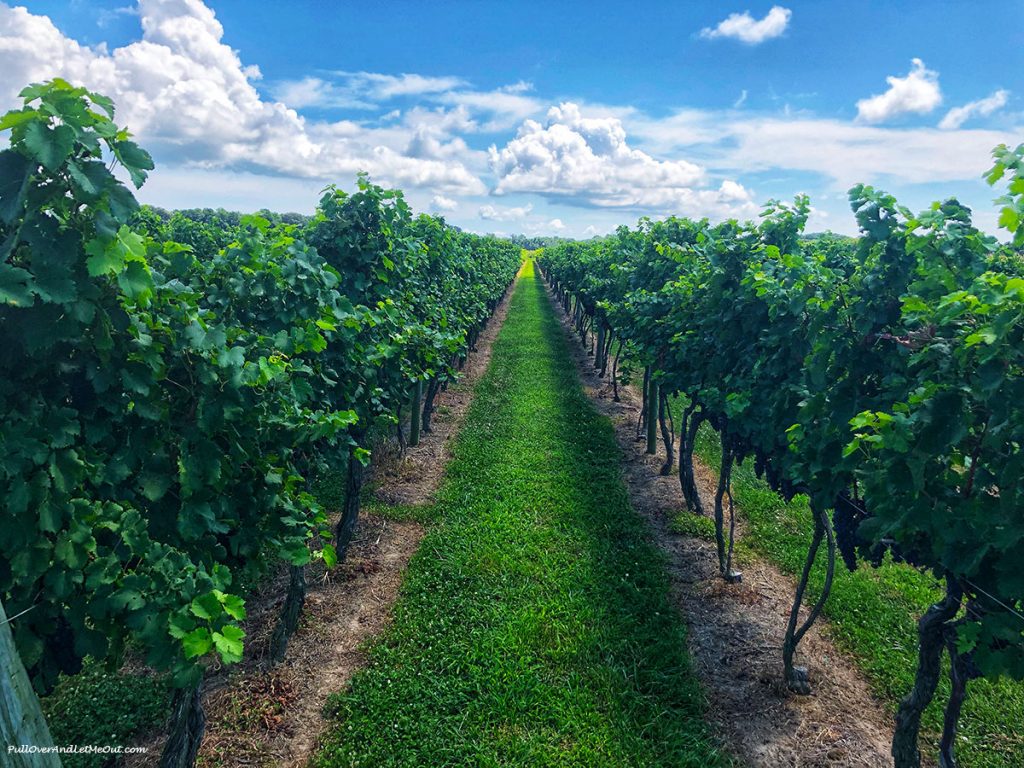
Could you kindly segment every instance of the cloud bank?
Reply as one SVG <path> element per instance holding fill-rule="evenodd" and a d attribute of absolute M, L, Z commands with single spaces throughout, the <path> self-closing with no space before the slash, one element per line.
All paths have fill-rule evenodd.
<path fill-rule="evenodd" d="M 118 120 L 129 125 L 160 158 L 202 168 L 231 168 L 310 178 L 349 177 L 364 169 L 376 179 L 401 186 L 427 187 L 446 194 L 480 194 L 486 190 L 482 181 L 454 152 L 444 153 L 440 143 L 417 156 L 403 152 L 409 138 L 385 131 L 375 132 L 348 121 L 330 122 L 308 120 L 280 101 L 265 101 L 254 84 L 262 78 L 258 68 L 243 65 L 238 53 L 223 43 L 223 29 L 212 10 L 198 0 L 140 0 L 138 7 L 143 39 L 111 51 L 83 46 L 63 35 L 47 17 L 30 14 L 25 8 L 0 5 L 0 70 L 5 72 L 0 89 L 0 109 L 17 106 L 17 90 L 29 82 L 60 76 L 113 97 L 118 106 Z M 353 79 L 360 85 L 350 93 L 378 97 L 441 91 L 460 82 L 453 79 L 355 73 Z M 320 80 L 309 79 L 291 86 L 286 95 L 302 106 L 321 100 L 341 101 L 343 95 Z"/>

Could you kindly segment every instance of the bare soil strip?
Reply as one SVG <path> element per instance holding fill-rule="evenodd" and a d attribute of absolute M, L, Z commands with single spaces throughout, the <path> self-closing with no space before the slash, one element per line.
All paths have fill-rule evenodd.
<path fill-rule="evenodd" d="M 553 300 L 573 351 L 584 389 L 598 411 L 610 418 L 623 453 L 623 476 L 634 508 L 650 522 L 653 537 L 667 557 L 673 597 L 689 625 L 689 645 L 694 665 L 710 700 L 708 716 L 732 746 L 743 766 L 774 768 L 882 768 L 893 765 L 889 752 L 893 718 L 873 695 L 855 662 L 829 639 L 827 622 L 822 618 L 801 643 L 802 664 L 808 666 L 814 693 L 804 698 L 789 693 L 781 683 L 781 645 L 795 586 L 793 580 L 762 559 L 744 563 L 742 584 L 728 585 L 718 577 L 714 543 L 671 533 L 670 520 L 685 506 L 677 474 L 662 476 L 658 473 L 664 457 L 645 454 L 645 443 L 636 440 L 636 425 L 642 397 L 633 387 L 619 387 L 621 402 L 614 402 L 610 380 L 599 378 L 587 353 L 558 302 Z M 718 474 L 694 457 L 696 477 L 706 508 L 712 508 Z"/>
<path fill-rule="evenodd" d="M 284 574 L 247 602 L 249 616 L 245 622 L 248 646 L 258 652 L 230 670 L 210 670 L 203 699 L 208 722 L 197 765 L 209 768 L 296 768 L 307 764 L 325 727 L 322 711 L 328 696 L 344 687 L 367 660 L 362 648 L 388 625 L 406 567 L 425 533 L 422 525 L 364 513 L 345 563 L 329 573 L 319 564 L 307 567 L 308 594 L 297 633 L 291 638 L 285 660 L 268 672 L 260 652 L 266 648 L 288 585 Z M 459 382 L 437 396 L 432 432 L 421 434 L 420 444 L 399 456 L 394 446 L 379 446 L 371 478 L 376 498 L 386 503 L 414 506 L 430 504 L 443 477 L 453 441 L 464 421 L 476 383 L 488 366 L 493 343 L 507 315 L 511 287 L 470 354 Z M 157 765 L 165 735 L 159 732 L 145 742 L 149 753 L 126 759 L 123 764 L 132 768 Z"/>

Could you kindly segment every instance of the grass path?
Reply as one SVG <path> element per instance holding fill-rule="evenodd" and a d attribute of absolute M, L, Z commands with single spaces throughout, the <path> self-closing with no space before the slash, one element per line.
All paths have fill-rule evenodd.
<path fill-rule="evenodd" d="M 546 296 L 529 263 L 515 292 L 509 316 L 496 342 L 490 369 L 480 382 L 436 508 L 436 520 L 410 565 L 392 626 L 371 650 L 369 667 L 355 677 L 349 690 L 331 697 L 332 724 L 314 766 L 723 766 L 729 764 L 704 725 L 702 693 L 689 668 L 683 622 L 670 605 L 663 562 L 647 538 L 645 525 L 631 508 L 620 475 L 620 455 L 609 423 L 594 412 L 581 390 L 571 358 Z"/>

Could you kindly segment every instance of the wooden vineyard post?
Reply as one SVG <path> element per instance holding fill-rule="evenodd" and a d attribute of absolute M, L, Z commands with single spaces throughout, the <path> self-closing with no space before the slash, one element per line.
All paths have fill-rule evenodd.
<path fill-rule="evenodd" d="M 44 752 L 24 753 L 8 751 L 8 747 L 29 746 L 39 748 L 53 748 L 54 744 L 40 706 L 39 700 L 31 686 L 29 679 L 16 648 L 6 614 L 0 600 L 0 763 L 9 768 L 60 768 L 61 762 L 56 750 Z"/>

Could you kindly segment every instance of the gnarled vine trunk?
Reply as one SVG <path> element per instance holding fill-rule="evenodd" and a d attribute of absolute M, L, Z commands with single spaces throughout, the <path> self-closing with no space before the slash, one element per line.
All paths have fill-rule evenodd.
<path fill-rule="evenodd" d="M 735 457 L 731 445 L 727 439 L 723 430 L 721 437 L 721 445 L 722 451 L 718 485 L 716 490 L 714 515 L 717 551 L 719 563 L 720 574 L 728 583 L 741 582 L 742 574 L 732 569 L 732 558 L 734 546 L 735 526 L 735 512 L 731 492 L 731 475 Z M 730 521 L 729 534 L 727 539 L 724 530 L 724 501 L 728 497 Z"/>
<path fill-rule="evenodd" d="M 415 382 L 411 399 L 411 414 L 410 423 L 409 446 L 414 447 L 419 444 L 421 426 L 423 390 L 423 383 L 421 378 Z"/>
<path fill-rule="evenodd" d="M 429 382 L 422 409 L 421 424 L 421 429 L 423 433 L 429 434 L 432 430 L 432 417 L 435 406 L 436 397 L 440 390 L 440 383 L 437 378 L 433 378 Z"/>
<path fill-rule="evenodd" d="M 815 524 L 813 537 L 796 591 L 783 644 L 784 679 L 789 690 L 801 695 L 810 695 L 811 689 L 807 668 L 794 665 L 795 651 L 803 637 L 819 616 L 830 593 L 835 570 L 836 543 L 834 533 L 827 509 L 819 509 L 812 503 L 811 508 Z M 798 626 L 800 610 L 814 563 L 823 540 L 827 541 L 826 577 L 820 596 L 812 608 L 806 620 Z"/>
<path fill-rule="evenodd" d="M 659 417 L 660 403 L 659 386 L 658 382 L 654 379 L 652 374 L 648 382 L 648 394 L 646 402 L 647 413 L 646 418 L 647 441 L 646 446 L 646 453 L 652 455 L 656 455 L 657 449 L 657 436 Z"/>
<path fill-rule="evenodd" d="M 940 747 L 939 762 L 940 768 L 958 768 L 955 756 L 955 741 L 957 728 L 962 706 L 967 694 L 968 681 L 979 674 L 973 662 L 971 653 L 958 653 L 955 624 L 946 630 L 946 643 L 951 662 L 950 667 L 950 676 L 951 688 L 944 714 L 944 724 Z M 972 610 L 968 602 L 968 612 Z"/>
<path fill-rule="evenodd" d="M 922 714 L 934 697 L 941 672 L 941 658 L 945 645 L 948 626 L 960 609 L 964 592 L 959 583 L 948 575 L 946 581 L 946 593 L 942 601 L 932 605 L 918 621 L 919 653 L 914 686 L 908 695 L 901 701 L 896 716 L 896 725 L 892 745 L 894 768 L 920 768 L 921 758 L 918 741 Z"/>
<path fill-rule="evenodd" d="M 201 681 L 193 687 L 175 690 L 172 700 L 170 725 L 168 735 L 159 764 L 160 768 L 193 768 L 195 763 L 205 730 L 206 721 L 201 698 Z"/>
<path fill-rule="evenodd" d="M 356 447 L 351 447 L 349 454 L 348 467 L 342 513 L 341 517 L 335 531 L 335 540 L 338 562 L 342 562 L 347 554 L 347 550 L 351 542 L 358 519 L 361 502 L 361 494 L 365 472 L 365 468 L 356 455 Z"/>
<path fill-rule="evenodd" d="M 621 400 L 618 389 L 617 371 L 619 358 L 622 350 L 622 342 L 620 339 L 613 362 L 611 375 L 613 390 L 613 402 L 620 402 Z"/>
<path fill-rule="evenodd" d="M 651 369 L 648 365 L 644 370 L 644 374 L 642 386 L 642 401 L 640 411 L 638 415 L 636 434 L 636 440 L 642 439 L 649 412 L 648 400 L 650 387 L 651 373 Z"/>
<path fill-rule="evenodd" d="M 691 403 L 684 412 L 680 427 L 679 464 L 679 473 L 681 489 L 689 511 L 702 516 L 705 514 L 697 485 L 695 480 L 693 458 L 697 433 L 705 418 L 703 412 L 697 410 L 696 404 Z"/>
<path fill-rule="evenodd" d="M 658 415 L 661 434 L 665 449 L 666 456 L 665 461 L 660 469 L 660 475 L 670 475 L 675 461 L 674 452 L 674 426 L 668 404 L 668 395 L 662 390 L 659 395 L 659 411 Z"/>
<path fill-rule="evenodd" d="M 283 606 L 270 641 L 269 658 L 272 664 L 278 663 L 284 659 L 288 642 L 298 628 L 299 620 L 306 596 L 305 566 L 291 565 L 289 571 L 289 585 Z"/>
<path fill-rule="evenodd" d="M 602 329 L 604 338 L 601 353 L 598 375 L 601 379 L 607 374 L 611 348 L 614 342 L 614 332 L 602 320 Z"/>

